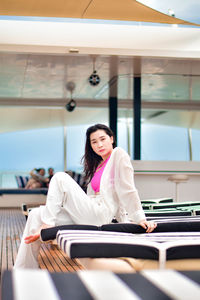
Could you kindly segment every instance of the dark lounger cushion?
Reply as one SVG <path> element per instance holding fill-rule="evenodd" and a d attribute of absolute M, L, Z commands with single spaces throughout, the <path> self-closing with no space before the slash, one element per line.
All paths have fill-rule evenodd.
<path fill-rule="evenodd" d="M 71 225 L 62 225 L 49 228 L 43 229 L 41 231 L 41 240 L 43 241 L 54 240 L 56 237 L 57 232 L 60 230 L 98 230 L 98 226 L 90 225 L 79 225 L 73 224 Z"/>
<path fill-rule="evenodd" d="M 27 195 L 30 194 L 40 194 L 47 195 L 47 193 L 48 189 L 46 188 L 30 189 L 18 188 L 14 189 L 16 188 L 3 189 L 5 188 L 1 189 L 0 190 L 0 195 L 7 194 L 14 194 L 12 195 L 19 194 L 24 194 L 22 195 L 27 194 Z"/>
<path fill-rule="evenodd" d="M 117 223 L 115 224 L 107 224 L 97 227 L 99 226 L 89 225 L 66 225 L 58 226 L 41 230 L 41 237 L 42 241 L 46 241 L 55 239 L 57 234 L 58 230 L 92 230 L 111 231 L 115 232 L 138 233 L 145 233 L 145 229 L 143 229 L 140 225 L 129 223 Z M 154 232 L 181 232 L 196 231 L 200 231 L 200 222 L 198 218 L 197 222 L 194 218 L 191 220 L 186 219 L 184 222 L 173 222 L 159 223 L 157 224 L 157 228 L 155 228 Z"/>
<path fill-rule="evenodd" d="M 144 213 L 145 211 L 145 216 L 148 217 L 156 217 L 161 216 L 165 217 L 176 216 L 192 216 L 192 211 L 182 211 L 178 210 L 164 211 L 151 211 L 145 210 Z"/>
<path fill-rule="evenodd" d="M 82 258 L 86 257 L 95 258 L 103 258 L 101 257 L 109 258 L 126 257 L 130 257 L 142 259 L 146 259 L 159 260 L 159 250 L 153 246 L 149 245 L 141 244 L 135 244 L 123 243 L 116 243 L 112 240 L 108 243 L 103 242 L 99 241 L 100 242 L 90 242 L 86 241 L 81 243 L 78 241 L 74 242 L 73 241 L 68 249 L 69 253 L 66 254 L 71 258 Z M 167 249 L 166 258 L 168 260 L 179 259 L 183 259 L 200 258 L 200 245 L 186 245 L 184 246 L 175 246 Z"/>

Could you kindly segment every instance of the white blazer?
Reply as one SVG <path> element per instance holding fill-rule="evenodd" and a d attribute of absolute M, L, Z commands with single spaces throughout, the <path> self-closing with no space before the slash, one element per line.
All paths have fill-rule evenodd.
<path fill-rule="evenodd" d="M 105 204 L 110 211 L 111 215 L 116 218 L 120 222 L 124 222 L 133 221 L 137 223 L 141 221 L 146 219 L 137 190 L 135 186 L 134 179 L 134 172 L 129 155 L 120 147 L 116 147 L 112 152 L 111 156 L 108 162 L 105 167 L 104 171 L 101 178 L 100 189 L 100 194 L 104 200 Z M 87 191 L 88 196 L 94 195 L 94 191 L 89 183 Z"/>

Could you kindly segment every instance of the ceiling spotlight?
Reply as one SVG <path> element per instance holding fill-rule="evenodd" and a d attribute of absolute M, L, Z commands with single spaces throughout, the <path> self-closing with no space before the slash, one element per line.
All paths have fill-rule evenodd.
<path fill-rule="evenodd" d="M 75 109 L 76 105 L 76 101 L 72 99 L 72 94 L 75 88 L 75 83 L 72 81 L 68 82 L 66 84 L 66 89 L 70 92 L 71 96 L 71 100 L 65 105 L 66 110 L 70 112 L 71 112 Z"/>
<path fill-rule="evenodd" d="M 76 101 L 72 99 L 68 102 L 70 103 L 65 104 L 67 105 L 65 106 L 67 111 L 71 112 L 75 109 L 76 105 Z"/>
<path fill-rule="evenodd" d="M 100 83 L 100 79 L 99 75 L 98 75 L 96 70 L 95 69 L 95 64 L 96 58 L 94 55 L 93 60 L 93 73 L 89 76 L 88 80 L 91 85 L 94 86 L 98 85 Z"/>
<path fill-rule="evenodd" d="M 100 83 L 100 79 L 99 75 L 98 75 L 96 70 L 94 70 L 90 77 L 89 76 L 89 80 L 88 78 L 90 84 L 94 86 L 98 85 Z"/>

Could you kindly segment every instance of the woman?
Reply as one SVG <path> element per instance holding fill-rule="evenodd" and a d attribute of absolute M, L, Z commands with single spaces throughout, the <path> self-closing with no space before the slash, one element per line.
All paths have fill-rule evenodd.
<path fill-rule="evenodd" d="M 15 265 L 15 268 L 19 267 L 24 268 L 33 268 L 38 267 L 38 256 L 40 244 L 39 238 L 41 228 L 65 224 L 83 224 L 100 225 L 110 223 L 115 217 L 119 223 L 133 221 L 145 228 L 147 232 L 152 232 L 156 226 L 155 223 L 146 221 L 145 217 L 137 191 L 134 184 L 133 170 L 129 156 L 124 150 L 118 147 L 115 148 L 115 141 L 113 133 L 107 126 L 101 124 L 97 124 L 87 129 L 86 137 L 85 154 L 83 158 L 85 176 L 89 183 L 87 193 L 87 195 L 69 175 L 63 172 L 56 173 L 51 180 L 47 197 L 46 205 L 33 209 L 29 215 L 20 247 L 18 253 Z"/>

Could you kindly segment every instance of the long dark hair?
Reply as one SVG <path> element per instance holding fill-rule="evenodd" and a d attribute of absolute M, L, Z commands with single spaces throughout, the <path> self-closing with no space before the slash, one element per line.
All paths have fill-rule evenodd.
<path fill-rule="evenodd" d="M 90 139 L 90 135 L 98 130 L 104 130 L 106 134 L 113 138 L 113 148 L 117 147 L 116 146 L 116 142 L 114 134 L 110 128 L 105 125 L 101 124 L 97 124 L 88 128 L 86 132 L 85 153 L 82 159 L 82 160 L 84 167 L 84 171 L 85 181 L 88 182 L 91 180 L 97 167 L 102 159 L 101 156 L 97 155 L 93 150 L 91 146 Z"/>

